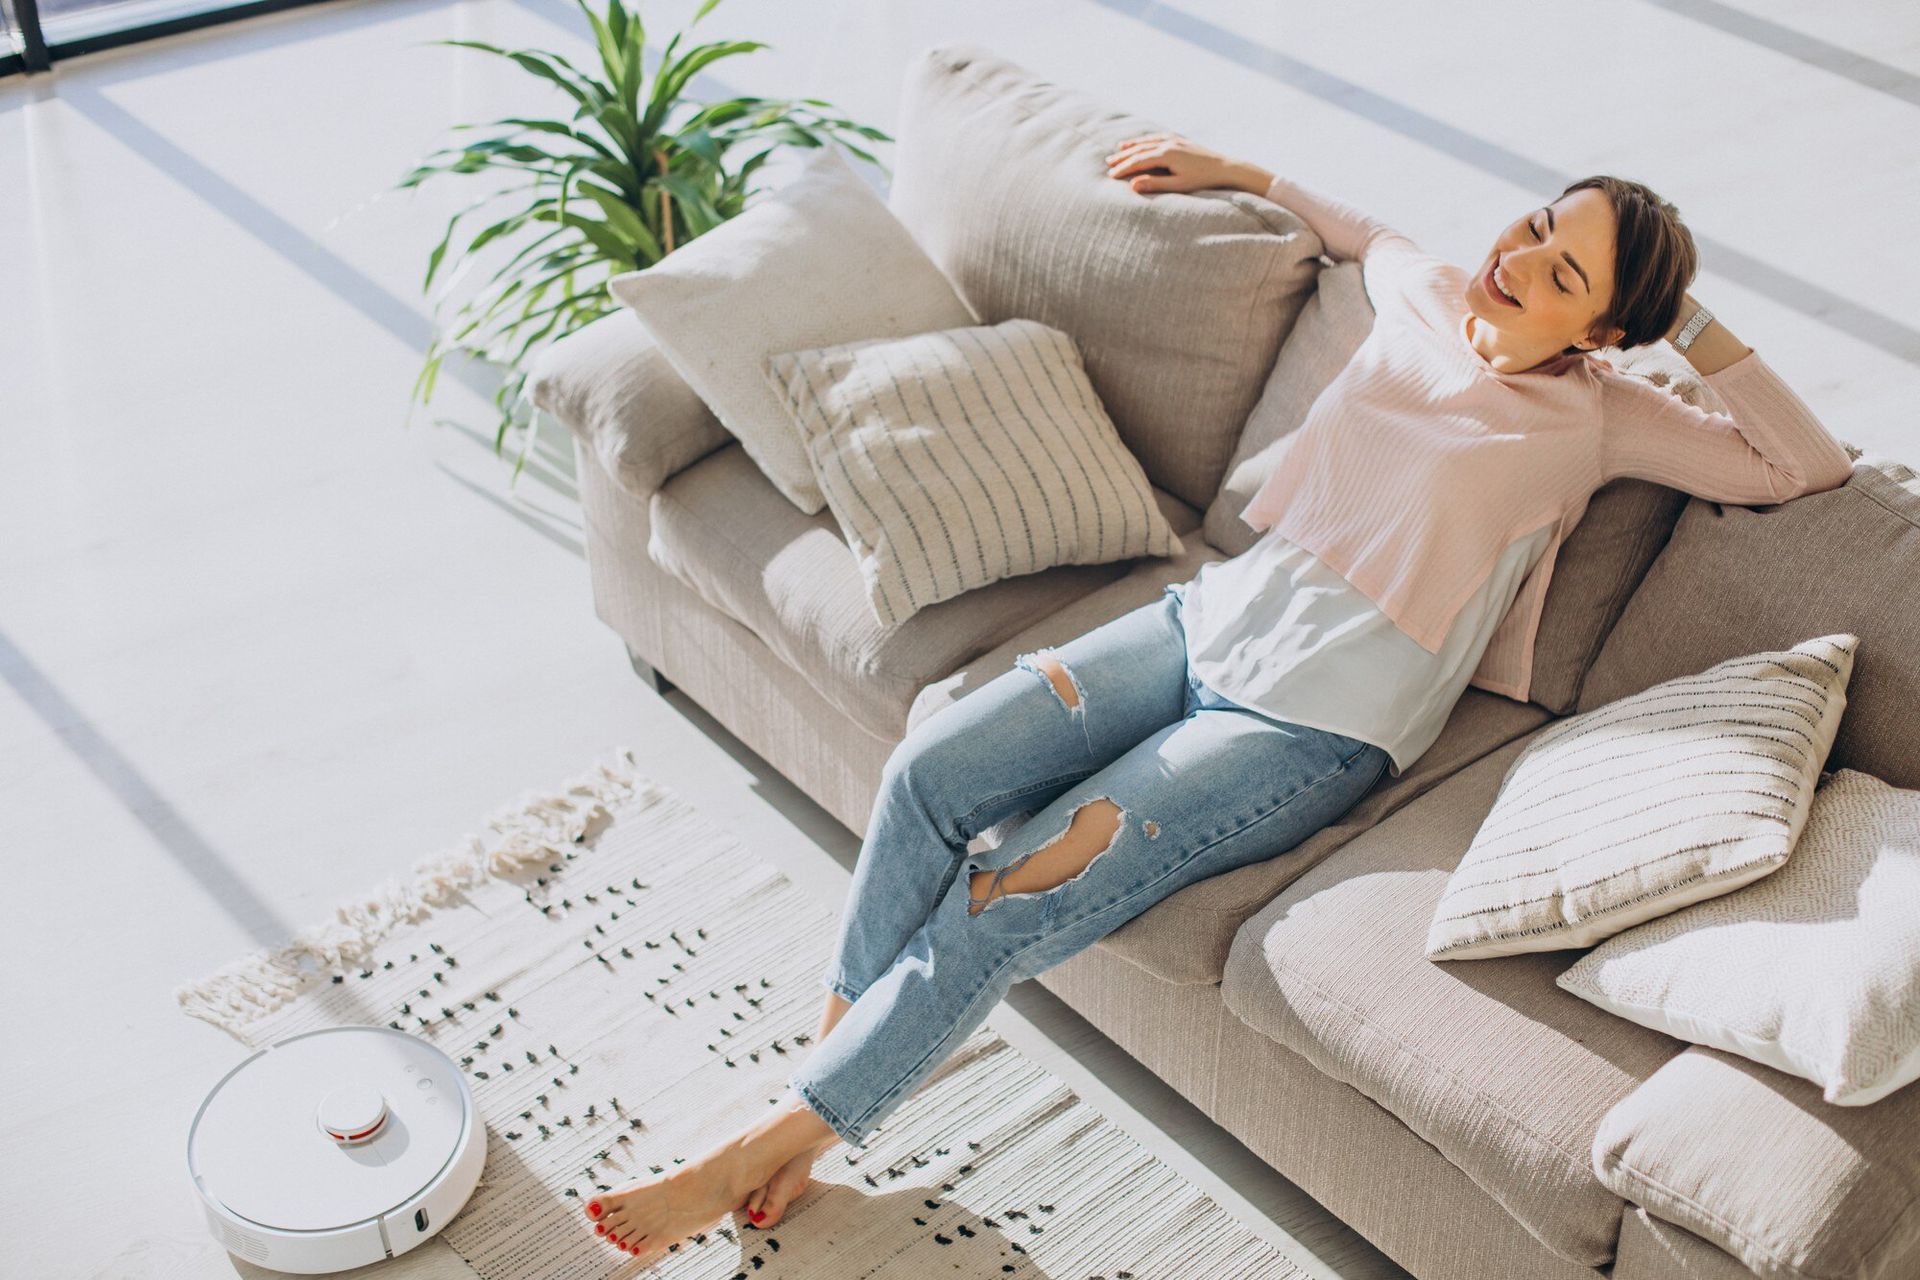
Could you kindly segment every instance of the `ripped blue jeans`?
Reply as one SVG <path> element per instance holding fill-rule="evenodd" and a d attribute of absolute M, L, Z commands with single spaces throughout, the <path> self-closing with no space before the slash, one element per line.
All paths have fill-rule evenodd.
<path fill-rule="evenodd" d="M 1199 681 L 1188 662 L 1177 584 L 1142 606 L 1053 649 L 1020 655 L 1017 666 L 914 726 L 890 756 L 856 866 L 833 960 L 822 982 L 852 1006 L 788 1079 L 791 1087 L 849 1144 L 858 1145 L 977 1028 L 1014 983 L 1056 966 L 1186 885 L 1283 854 L 1348 812 L 1387 770 L 1389 755 L 1377 745 L 1241 708 Z M 1106 844 L 1083 868 L 1039 891 L 1007 891 L 1004 877 L 1065 834 L 1086 805 L 1091 838 Z M 1022 812 L 1033 815 L 992 851 L 968 853 L 970 841 Z M 1049 676 L 1047 657 L 1064 669 L 1074 693 L 1068 698 Z"/>

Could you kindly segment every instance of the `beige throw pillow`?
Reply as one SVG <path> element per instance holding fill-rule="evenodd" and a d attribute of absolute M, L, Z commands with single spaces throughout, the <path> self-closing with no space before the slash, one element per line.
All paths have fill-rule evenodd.
<path fill-rule="evenodd" d="M 1858 637 L 1833 633 L 1792 647 L 1726 659 L 1696 674 L 1678 677 L 1544 728 L 1510 766 L 1491 810 L 1443 892 L 1429 931 L 1426 955 L 1440 961 L 1589 946 L 1628 927 L 1745 885 L 1780 866 L 1796 846 L 1842 715 Z"/>
<path fill-rule="evenodd" d="M 1867 1105 L 1920 1078 L 1920 791 L 1897 788 L 1868 773 L 1843 767 L 1818 788 L 1794 854 L 1777 872 L 1735 893 L 1713 898 L 1615 935 L 1582 957 L 1557 979 L 1559 987 L 1619 1016 L 1685 1040 L 1739 1055 L 1820 1084 L 1825 1101 L 1839 1105 Z"/>
<path fill-rule="evenodd" d="M 1185 549 L 1156 504 L 1144 470 L 1125 448 L 1092 388 L 1070 337 L 1034 320 L 1011 321 L 774 355 L 768 362 L 767 383 L 784 401 L 805 441 L 827 501 L 860 565 L 876 616 L 895 625 L 926 606 L 988 583 L 1064 564 L 1088 564 L 1181 553 Z"/>
<path fill-rule="evenodd" d="M 645 269 L 612 277 L 611 293 L 633 311 L 681 378 L 700 396 L 772 483 L 805 514 L 818 513 L 826 503 L 791 420 L 763 379 L 764 360 L 773 352 L 865 339 L 900 336 L 979 322 L 948 280 L 886 206 L 835 149 L 823 146 L 788 184 Z"/>

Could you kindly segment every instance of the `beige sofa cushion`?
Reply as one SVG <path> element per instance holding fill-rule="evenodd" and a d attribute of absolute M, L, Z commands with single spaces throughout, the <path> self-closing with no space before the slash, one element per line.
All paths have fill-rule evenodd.
<path fill-rule="evenodd" d="M 837 149 L 827 145 L 808 158 L 788 182 L 645 269 L 617 274 L 606 283 L 610 293 L 636 314 L 685 382 L 696 391 L 771 481 L 804 515 L 819 512 L 826 503 L 799 433 L 765 377 L 765 359 L 773 353 L 867 339 L 897 337 L 978 322 L 944 275 Z"/>
<path fill-rule="evenodd" d="M 676 475 L 654 495 L 649 509 L 652 530 L 646 551 L 653 561 L 722 612 L 749 628 L 831 702 L 875 736 L 898 740 L 906 733 L 908 708 L 922 687 L 1046 614 L 1128 573 L 1139 561 L 1063 566 L 993 583 L 923 609 L 899 625 L 884 626 L 873 613 L 856 560 L 831 512 L 804 515 L 779 493 L 738 445 L 729 445 Z M 1200 513 L 1161 491 L 1153 491 L 1158 509 L 1176 532 L 1197 529 Z"/>
<path fill-rule="evenodd" d="M 1826 768 L 1853 767 L 1905 788 L 1920 788 L 1920 610 L 1920 486 L 1897 464 L 1862 459 L 1843 487 L 1755 508 L 1690 499 L 1668 542 L 1609 634 L 1579 695 L 1578 710 L 1587 710 L 1737 654 L 1790 646 L 1810 636 L 1846 632 L 1859 636 L 1859 649 L 1839 730 Z"/>
<path fill-rule="evenodd" d="M 1696 1046 L 1669 1062 L 1610 1111 L 1593 1139 L 1592 1160 L 1603 1182 L 1621 1196 L 1719 1246 L 1766 1280 L 1906 1280 L 1920 1274 L 1920 1088 L 1908 1088 L 1867 1107 L 1836 1107 L 1821 1100 L 1819 1086 L 1740 1057 Z"/>
<path fill-rule="evenodd" d="M 974 43 L 928 49 L 908 63 L 902 96 L 889 205 L 987 324 L 1024 316 L 1066 331 L 1080 347 L 1090 378 L 1119 432 L 1155 484 L 1199 509 L 1213 500 L 1224 468 L 1284 339 L 1312 291 L 1322 245 L 1302 220 L 1260 195 L 1228 190 L 1142 194 L 1107 176 L 1104 158 L 1118 141 L 1165 126 L 1103 105 L 1082 92 L 1054 84 Z"/>
<path fill-rule="evenodd" d="M 1753 1272 L 1719 1247 L 1688 1231 L 1653 1216 L 1640 1206 L 1630 1206 L 1623 1220 L 1616 1259 L 1608 1280 L 1754 1280 Z"/>
<path fill-rule="evenodd" d="M 1000 580 L 1067 564 L 1091 564 L 1181 553 L 1183 547 L 1154 502 L 1146 476 L 1120 440 L 1091 388 L 1070 335 L 1030 319 L 774 354 L 766 371 L 798 426 L 818 481 L 862 572 L 873 611 L 885 626 L 903 622 L 921 609 Z"/>
<path fill-rule="evenodd" d="M 671 475 L 732 441 L 733 437 L 674 368 L 631 310 L 622 307 L 545 347 L 528 370 L 527 394 L 536 407 L 559 420 L 625 491 L 644 501 Z"/>
<path fill-rule="evenodd" d="M 1596 1180 L 1589 1157 L 1593 1131 L 1609 1109 L 1684 1047 L 1679 1041 L 1612 1016 L 1556 988 L 1555 979 L 1571 955 L 1540 953 L 1441 966 L 1424 958 L 1424 938 L 1443 885 L 1487 813 L 1503 772 L 1525 748 L 1531 734 L 1488 754 L 1348 843 L 1292 884 L 1239 931 L 1228 960 L 1221 994 L 1236 1016 L 1383 1106 L 1465 1172 L 1549 1249 L 1571 1261 L 1598 1267 L 1611 1259 L 1624 1204 Z"/>

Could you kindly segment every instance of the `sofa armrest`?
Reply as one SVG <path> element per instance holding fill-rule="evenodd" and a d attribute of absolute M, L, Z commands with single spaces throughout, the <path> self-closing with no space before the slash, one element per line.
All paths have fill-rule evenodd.
<path fill-rule="evenodd" d="M 591 451 L 610 475 L 637 499 L 647 500 L 669 477 L 734 439 L 704 402 L 677 373 L 635 315 L 624 307 L 552 343 L 539 354 L 528 374 L 527 393 L 535 406 L 559 419 Z"/>

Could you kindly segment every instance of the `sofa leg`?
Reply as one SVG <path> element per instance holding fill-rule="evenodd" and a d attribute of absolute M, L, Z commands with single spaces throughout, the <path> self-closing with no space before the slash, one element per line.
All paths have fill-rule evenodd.
<path fill-rule="evenodd" d="M 667 678 L 627 645 L 628 656 L 633 669 L 649 687 L 662 697 L 676 687 Z"/>

